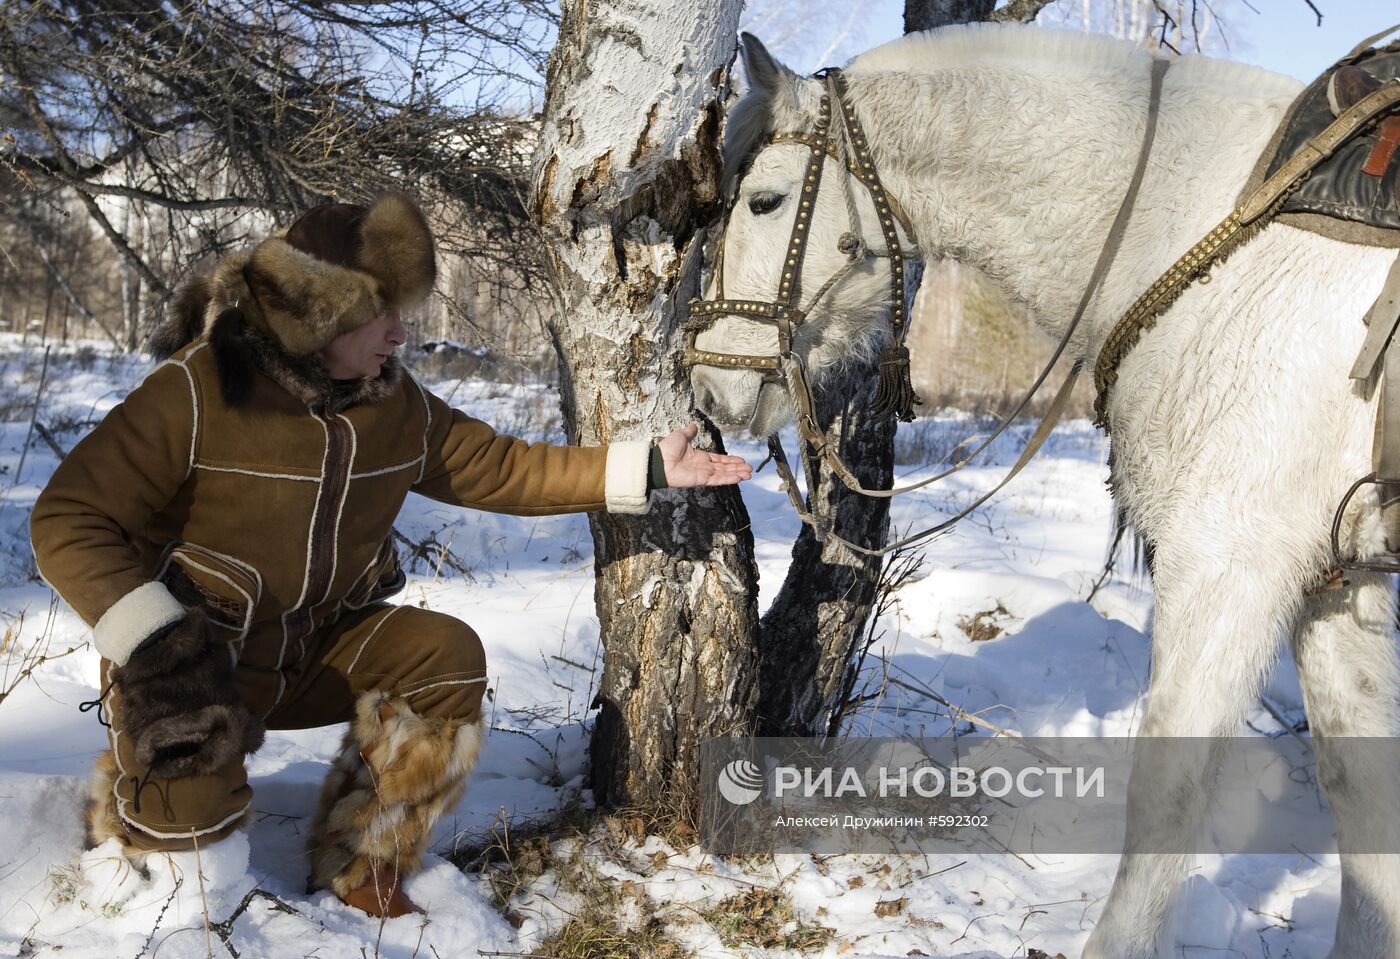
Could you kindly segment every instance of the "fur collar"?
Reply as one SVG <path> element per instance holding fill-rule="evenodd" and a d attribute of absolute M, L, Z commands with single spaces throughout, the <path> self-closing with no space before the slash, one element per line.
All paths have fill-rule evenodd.
<path fill-rule="evenodd" d="M 295 356 L 284 351 L 269 337 L 257 331 L 245 329 L 243 336 L 248 346 L 248 358 L 257 369 L 308 406 L 332 416 L 353 406 L 376 404 L 391 395 L 402 379 L 403 367 L 398 355 L 392 356 L 383 366 L 379 376 L 364 378 L 348 386 L 333 379 L 318 354 Z"/>

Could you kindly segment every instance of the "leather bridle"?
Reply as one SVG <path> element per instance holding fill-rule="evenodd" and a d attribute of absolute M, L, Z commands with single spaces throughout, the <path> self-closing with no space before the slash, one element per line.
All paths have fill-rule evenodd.
<path fill-rule="evenodd" d="M 767 143 L 802 142 L 810 151 L 775 300 L 726 299 L 723 289 L 723 232 L 719 237 L 715 271 L 718 300 L 692 300 L 682 364 L 687 370 L 698 365 L 761 370 L 766 381 L 782 381 L 793 403 L 800 455 L 810 490 L 816 488 L 815 454 L 850 490 L 867 496 L 886 498 L 920 489 L 968 467 L 1019 417 L 1059 362 L 1115 256 L 1144 175 L 1156 131 L 1163 82 L 1170 60 L 1153 60 L 1147 122 L 1133 174 L 1080 301 L 1049 362 L 1016 407 L 962 459 L 949 468 L 920 482 L 885 490 L 865 488 L 819 428 L 804 365 L 793 349 L 794 334 L 823 297 L 869 256 L 889 257 L 891 277 L 891 344 L 882 356 L 881 387 L 871 408 L 876 416 L 895 414 L 905 423 L 913 419 L 912 406 L 918 402 L 909 385 L 908 351 L 904 344 L 909 324 L 904 258 L 895 219 L 912 240 L 910 224 L 880 183 L 866 137 L 847 95 L 846 80 L 839 69 L 829 68 L 815 75 L 826 83 L 814 130 L 809 133 L 774 133 Z M 862 240 L 848 180 L 841 180 L 851 228 L 837 244 L 849 261 L 825 282 L 804 309 L 799 302 L 799 285 L 813 212 L 826 156 L 838 159 L 871 195 L 886 243 L 885 252 L 869 251 Z M 769 437 L 769 449 L 793 508 L 821 541 L 831 538 L 858 553 L 878 558 L 948 529 L 982 505 L 1015 477 L 1039 450 L 1065 409 L 1083 363 L 1075 362 L 1018 459 L 998 484 L 952 517 L 876 550 L 846 540 L 806 509 L 777 432 Z M 725 314 L 775 325 L 778 335 L 778 353 L 769 355 L 729 354 L 695 348 L 696 334 Z M 839 105 L 840 131 L 832 137 L 832 104 Z M 900 370 L 897 376 L 887 375 L 886 362 Z"/>
<path fill-rule="evenodd" d="M 738 299 L 725 297 L 723 275 L 724 234 L 718 239 L 715 269 L 717 300 L 692 300 L 683 363 L 687 369 L 698 365 L 765 371 L 767 380 L 784 379 L 793 396 L 810 397 L 805 370 L 793 347 L 794 335 L 825 296 L 870 256 L 889 259 L 891 298 L 890 331 L 892 340 L 901 350 L 908 330 L 904 253 L 899 234 L 899 226 L 912 238 L 912 231 L 900 208 L 889 199 L 877 174 L 867 140 L 848 96 L 845 78 L 839 69 L 829 68 L 816 74 L 827 86 L 819 107 L 815 129 L 811 132 L 778 132 L 766 139 L 768 144 L 791 143 L 807 145 L 809 154 L 796 201 L 796 209 L 775 300 Z M 809 233 L 826 158 L 835 158 L 869 192 L 885 242 L 885 251 L 871 251 L 861 238 L 847 182 L 843 181 L 851 220 L 850 231 L 842 236 L 838 245 L 848 262 L 830 277 L 805 307 L 800 304 L 801 279 Z M 765 355 L 732 354 L 695 348 L 697 334 L 725 314 L 774 325 L 778 338 L 777 353 Z M 799 401 L 799 415 L 819 436 L 809 403 Z M 840 128 L 832 130 L 833 105 L 839 109 Z M 726 212 L 726 225 L 732 208 L 732 200 Z M 903 418 L 912 420 L 912 409 Z"/>

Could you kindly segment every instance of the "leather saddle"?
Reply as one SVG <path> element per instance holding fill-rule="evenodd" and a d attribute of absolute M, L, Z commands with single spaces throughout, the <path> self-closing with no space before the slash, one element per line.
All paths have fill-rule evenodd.
<path fill-rule="evenodd" d="M 1280 208 L 1279 214 L 1287 222 L 1290 214 L 1322 216 L 1381 231 L 1400 230 L 1400 115 L 1392 114 L 1339 147 L 1333 155 L 1321 163 Z M 1400 77 L 1400 41 L 1384 47 L 1370 49 L 1337 63 L 1309 85 L 1293 104 L 1265 154 L 1264 177 L 1272 174 L 1338 115 L 1384 83 Z M 1372 239 L 1373 245 L 1397 246 L 1393 237 Z M 1314 220 L 1306 225 L 1321 233 Z M 1336 237 L 1364 241 L 1361 236 Z"/>

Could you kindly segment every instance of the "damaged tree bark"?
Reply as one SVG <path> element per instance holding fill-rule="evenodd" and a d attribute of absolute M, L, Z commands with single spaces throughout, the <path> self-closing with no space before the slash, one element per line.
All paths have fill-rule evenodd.
<path fill-rule="evenodd" d="M 573 0 L 564 4 L 557 45 L 549 62 L 543 123 L 533 168 L 532 216 L 544 232 L 561 300 L 549 327 L 559 358 L 564 417 L 571 441 L 586 444 L 659 437 L 691 420 L 691 397 L 679 360 L 685 303 L 699 292 L 700 229 L 717 216 L 720 202 L 718 140 L 741 3 L 737 0 L 684 0 L 662 4 L 609 0 Z M 746 512 L 736 488 L 654 493 L 650 512 L 642 516 L 591 515 L 596 561 L 596 603 L 606 652 L 592 744 L 592 781 L 598 802 L 691 810 L 700 739 L 750 732 L 756 689 L 756 568 Z M 701 442 L 718 447 L 719 436 L 702 434 Z"/>

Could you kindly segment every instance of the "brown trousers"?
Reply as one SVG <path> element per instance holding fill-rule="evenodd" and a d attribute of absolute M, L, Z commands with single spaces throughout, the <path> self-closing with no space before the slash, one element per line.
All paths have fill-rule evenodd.
<path fill-rule="evenodd" d="M 348 614 L 308 641 L 307 656 L 285 673 L 239 667 L 236 676 L 241 697 L 252 713 L 263 716 L 268 729 L 305 729 L 352 721 L 358 696 L 368 692 L 385 692 L 404 699 L 418 716 L 477 722 L 486 685 L 484 650 L 472 628 L 453 617 L 412 606 L 379 606 Z M 112 663 L 102 661 L 105 710 L 111 724 L 109 737 L 116 763 L 113 791 L 118 821 L 133 847 L 146 850 L 176 850 L 221 839 L 236 828 L 251 808 L 253 792 L 242 761 L 233 762 L 213 775 L 146 781 L 136 763 L 130 736 L 123 733 L 121 701 L 107 680 Z"/>

